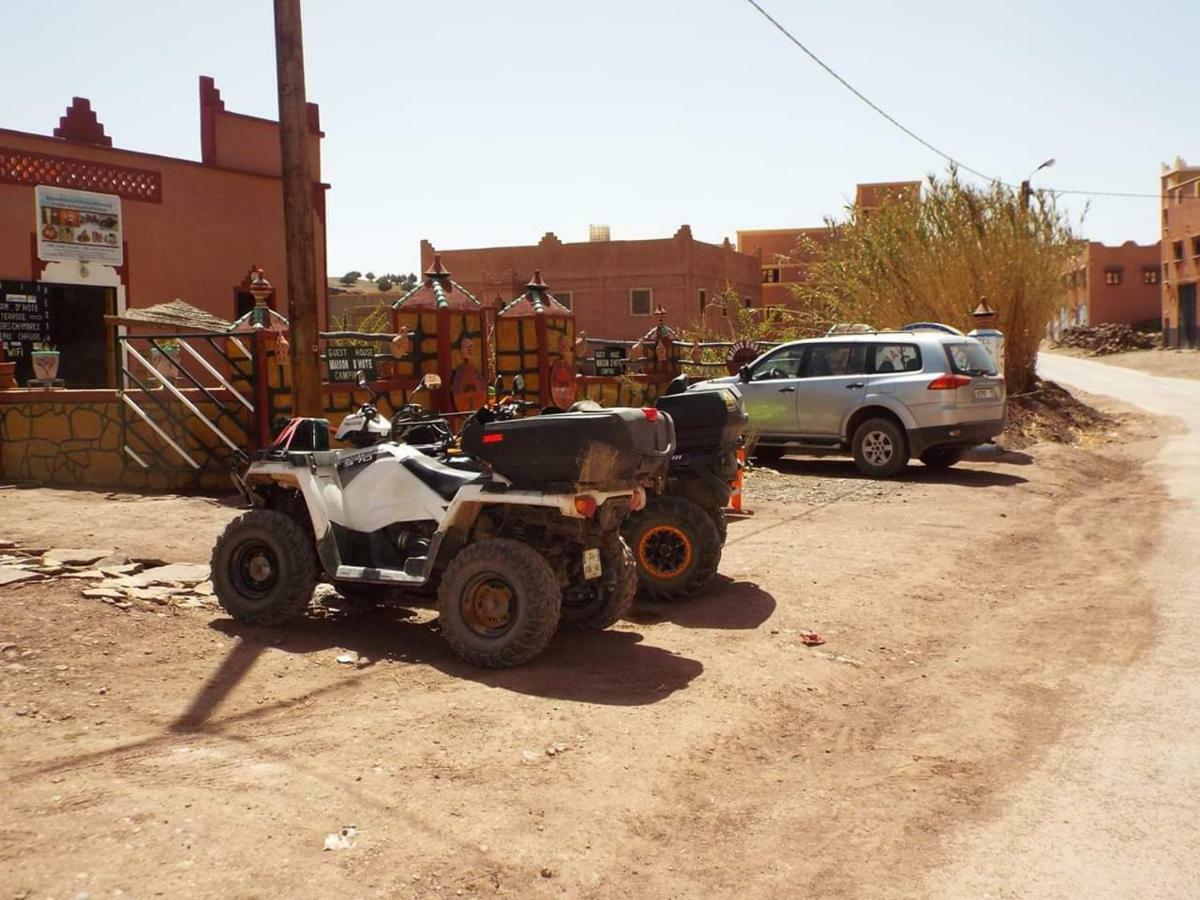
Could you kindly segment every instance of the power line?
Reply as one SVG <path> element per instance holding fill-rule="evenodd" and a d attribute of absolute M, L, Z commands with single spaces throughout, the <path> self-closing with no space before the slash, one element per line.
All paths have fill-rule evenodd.
<path fill-rule="evenodd" d="M 856 88 L 806 46 L 784 26 L 772 16 L 755 0 L 745 0 L 753 7 L 791 42 L 844 87 L 884 119 L 915 141 L 956 167 L 985 180 L 1014 189 L 1020 187 L 984 173 L 967 165 L 923 138 L 891 115 Z M 1050 193 L 1072 195 L 1162 199 L 1162 194 L 1112 191 L 1098 191 L 1039 188 Z M 1186 199 L 1200 199 L 1196 197 L 1187 197 Z"/>

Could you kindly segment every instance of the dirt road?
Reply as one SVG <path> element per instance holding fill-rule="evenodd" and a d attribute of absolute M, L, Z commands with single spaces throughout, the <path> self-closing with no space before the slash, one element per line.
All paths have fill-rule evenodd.
<path fill-rule="evenodd" d="M 140 605 L 126 612 L 80 597 L 74 583 L 23 584 L 0 591 L 0 785 L 0 884 L 17 897 L 232 896 L 909 897 L 928 893 L 930 872 L 965 857 L 982 877 L 991 860 L 973 855 L 970 826 L 1010 815 L 1009 796 L 1035 777 L 1081 709 L 1105 705 L 1127 668 L 1143 665 L 1154 639 L 1153 595 L 1142 568 L 1157 551 L 1164 493 L 1142 466 L 1161 444 L 1144 420 L 1133 420 L 1122 438 L 1098 436 L 1082 448 L 1046 447 L 938 475 L 916 465 L 897 482 L 865 482 L 846 461 L 786 461 L 747 490 L 755 515 L 731 524 L 720 584 L 707 596 L 682 605 L 640 607 L 632 620 L 600 635 L 562 636 L 531 666 L 485 673 L 460 664 L 444 646 L 427 612 L 379 611 L 358 617 L 315 617 L 278 630 L 241 627 L 218 613 Z M 181 498 L 153 503 L 94 495 L 6 491 L 5 537 L 93 545 L 116 533 L 130 554 L 167 546 L 201 559 L 227 510 Z M 352 849 L 323 851 L 325 835 L 352 824 L 358 829 Z M 805 647 L 800 633 L 813 628 L 826 638 L 824 646 Z M 361 655 L 357 666 L 336 662 L 348 650 Z M 37 510 L 54 510 L 54 526 L 39 519 Z"/>
<path fill-rule="evenodd" d="M 1154 645 L 1135 664 L 1110 675 L 1116 687 L 1085 691 L 1073 704 L 1075 721 L 1027 780 L 1010 792 L 997 819 L 947 838 L 949 864 L 931 880 L 933 896 L 982 897 L 1194 898 L 1200 896 L 1200 663 L 1200 592 L 1197 588 L 1196 549 L 1200 544 L 1200 382 L 1158 377 L 1081 359 L 1043 355 L 1039 367 L 1044 377 L 1135 403 L 1157 414 L 1177 416 L 1188 430 L 1168 440 L 1151 467 L 1168 487 L 1172 501 L 1165 514 L 1159 551 L 1139 563 L 1142 581 L 1155 595 Z"/>
<path fill-rule="evenodd" d="M 1067 347 L 1054 347 L 1047 351 L 1043 350 L 1042 358 L 1062 356 L 1088 359 L 1164 377 L 1175 378 L 1200 379 L 1200 352 L 1192 350 L 1136 350 L 1104 355 L 1098 358 L 1091 355 L 1090 351 Z"/>

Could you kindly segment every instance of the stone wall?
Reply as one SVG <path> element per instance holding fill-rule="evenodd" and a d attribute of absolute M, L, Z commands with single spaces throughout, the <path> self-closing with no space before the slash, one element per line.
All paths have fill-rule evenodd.
<path fill-rule="evenodd" d="M 15 391 L 0 393 L 0 478 L 9 481 L 27 481 L 74 487 L 104 487 L 140 490 L 220 490 L 229 486 L 228 468 L 217 461 L 232 455 L 196 417 L 183 414 L 181 403 L 171 400 L 179 421 L 169 424 L 164 416 L 155 418 L 160 427 L 202 466 L 197 470 L 182 460 L 153 430 L 132 415 L 113 391 Z M 150 466 L 144 469 L 123 451 L 126 441 Z M 213 416 L 213 407 L 205 401 L 194 401 L 199 406 Z"/>

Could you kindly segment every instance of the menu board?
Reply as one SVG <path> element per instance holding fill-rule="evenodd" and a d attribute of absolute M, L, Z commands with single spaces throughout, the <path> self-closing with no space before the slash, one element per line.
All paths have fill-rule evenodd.
<path fill-rule="evenodd" d="M 0 281 L 0 341 L 4 346 L 5 354 L 10 361 L 27 359 L 34 343 L 47 343 L 51 342 L 49 314 L 45 292 L 34 282 Z"/>
<path fill-rule="evenodd" d="M 594 352 L 595 374 L 603 376 L 618 376 L 624 374 L 624 362 L 627 357 L 628 351 L 626 347 L 621 345 L 608 345 L 595 348 Z"/>
<path fill-rule="evenodd" d="M 364 371 L 369 382 L 377 379 L 375 364 L 376 347 L 372 345 L 346 345 L 342 346 L 327 346 L 326 353 L 329 382 L 356 382 L 358 370 Z"/>
<path fill-rule="evenodd" d="M 35 188 L 38 258 L 44 261 L 61 261 L 66 260 L 89 261 L 118 266 L 123 264 L 121 202 L 118 196 L 40 185 Z"/>

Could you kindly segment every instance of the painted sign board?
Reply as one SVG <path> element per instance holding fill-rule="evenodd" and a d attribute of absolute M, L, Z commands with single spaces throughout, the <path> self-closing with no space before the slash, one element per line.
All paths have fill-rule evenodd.
<path fill-rule="evenodd" d="M 51 342 L 49 309 L 45 289 L 34 282 L 0 281 L 0 341 L 8 360 L 17 362 L 16 376 L 20 384 L 32 376 L 31 355 L 34 344 L 45 344 Z"/>
<path fill-rule="evenodd" d="M 619 376 L 624 374 L 625 369 L 624 362 L 627 358 L 628 352 L 627 347 L 620 345 L 608 345 L 597 347 L 594 352 L 595 374 L 601 376 Z"/>
<path fill-rule="evenodd" d="M 35 187 L 38 258 L 43 261 L 85 261 L 117 266 L 124 264 L 121 199 L 117 196 L 42 185 Z"/>
<path fill-rule="evenodd" d="M 352 382 L 356 381 L 358 371 L 364 371 L 368 382 L 377 380 L 375 357 L 377 350 L 374 345 L 344 345 L 340 346 L 327 346 L 326 353 L 329 382 Z"/>

